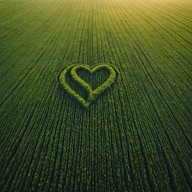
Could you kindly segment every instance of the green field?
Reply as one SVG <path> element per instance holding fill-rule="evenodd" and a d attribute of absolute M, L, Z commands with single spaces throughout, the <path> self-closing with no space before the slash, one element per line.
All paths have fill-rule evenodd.
<path fill-rule="evenodd" d="M 8 191 L 21 192 L 35 191 L 40 192 L 132 192 L 165 192 L 170 191 L 177 192 L 190 192 L 192 188 L 192 0 L 0 0 L 0 192 Z"/>

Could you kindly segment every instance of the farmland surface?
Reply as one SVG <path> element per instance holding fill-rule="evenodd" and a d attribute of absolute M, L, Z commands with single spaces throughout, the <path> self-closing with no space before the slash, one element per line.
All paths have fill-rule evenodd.
<path fill-rule="evenodd" d="M 108 192 L 172 191 L 187 192 L 192 190 L 192 25 L 192 0 L 0 0 L 0 192 L 12 191 L 67 192 L 85 191 Z M 59 76 L 63 69 L 73 64 L 84 64 L 94 66 L 101 63 L 109 64 L 118 70 L 117 78 L 113 85 L 87 108 L 83 108 L 81 104 L 62 88 L 59 82 Z M 103 71 L 92 76 L 83 72 L 78 76 L 87 79 L 90 85 L 99 86 L 108 75 Z M 79 88 L 79 95 L 83 91 Z"/>

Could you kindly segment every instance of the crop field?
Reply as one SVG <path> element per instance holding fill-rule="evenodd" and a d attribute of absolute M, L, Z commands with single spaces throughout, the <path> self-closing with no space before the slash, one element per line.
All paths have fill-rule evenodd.
<path fill-rule="evenodd" d="M 192 0 L 0 0 L 0 192 L 100 192 L 190 192 L 192 188 Z"/>

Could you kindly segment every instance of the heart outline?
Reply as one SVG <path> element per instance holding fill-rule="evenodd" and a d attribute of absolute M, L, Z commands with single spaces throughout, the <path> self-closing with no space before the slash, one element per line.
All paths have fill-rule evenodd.
<path fill-rule="evenodd" d="M 91 67 L 91 69 L 89 65 L 82 64 L 80 65 L 73 64 L 64 69 L 61 73 L 59 77 L 59 80 L 64 89 L 78 101 L 82 104 L 83 107 L 87 108 L 92 102 L 96 100 L 96 98 L 104 92 L 110 87 L 112 86 L 112 85 L 115 81 L 117 77 L 117 71 L 114 66 L 107 64 L 101 64 Z M 93 90 L 91 86 L 86 82 L 77 74 L 77 70 L 81 68 L 84 69 L 86 69 L 91 75 L 93 74 L 97 71 L 103 68 L 108 70 L 110 74 L 109 73 L 109 77 L 99 86 L 95 89 Z M 71 70 L 71 76 L 75 82 L 76 82 L 84 88 L 88 93 L 88 97 L 87 101 L 83 98 L 70 87 L 66 81 L 66 75 L 69 70 Z"/>

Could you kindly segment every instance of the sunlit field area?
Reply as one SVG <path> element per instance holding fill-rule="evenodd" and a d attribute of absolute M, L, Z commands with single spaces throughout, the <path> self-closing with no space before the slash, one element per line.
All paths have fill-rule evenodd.
<path fill-rule="evenodd" d="M 192 188 L 192 0 L 0 0 L 0 192 L 103 192 L 190 192 Z"/>

